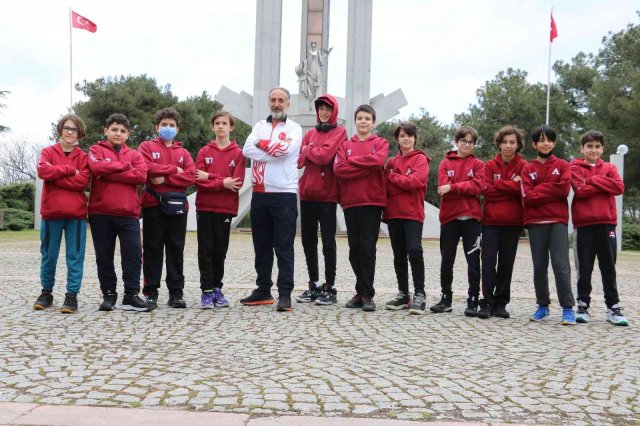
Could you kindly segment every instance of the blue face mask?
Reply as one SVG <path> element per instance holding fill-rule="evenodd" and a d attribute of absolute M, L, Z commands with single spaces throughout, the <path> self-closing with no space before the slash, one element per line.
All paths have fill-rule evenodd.
<path fill-rule="evenodd" d="M 159 130 L 159 134 L 160 138 L 164 141 L 172 141 L 175 137 L 177 133 L 177 128 L 173 127 L 160 127 Z"/>

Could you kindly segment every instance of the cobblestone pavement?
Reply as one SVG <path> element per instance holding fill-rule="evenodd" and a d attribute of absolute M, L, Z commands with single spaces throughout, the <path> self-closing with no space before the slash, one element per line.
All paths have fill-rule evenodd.
<path fill-rule="evenodd" d="M 466 267 L 460 251 L 454 277 L 454 313 L 409 316 L 406 311 L 385 311 L 381 305 L 395 293 L 395 277 L 389 239 L 379 240 L 376 282 L 378 311 L 371 313 L 343 308 L 344 302 L 352 295 L 354 280 L 349 264 L 346 238 L 338 238 L 339 261 L 337 278 L 340 306 L 322 306 L 294 304 L 294 313 L 277 313 L 272 306 L 245 307 L 236 302 L 253 288 L 254 276 L 251 234 L 233 233 L 228 257 L 225 292 L 232 302 L 232 307 L 205 311 L 198 308 L 199 290 L 195 233 L 188 236 L 185 258 L 187 310 L 175 310 L 166 306 L 167 290 L 161 290 L 159 308 L 151 313 L 97 312 L 100 296 L 92 247 L 88 240 L 84 279 L 78 314 L 65 316 L 59 312 L 65 287 L 59 284 L 54 292 L 56 308 L 38 313 L 30 308 L 39 293 L 39 242 L 36 235 L 1 233 L 0 238 L 0 298 L 7 305 L 0 318 L 0 402 L 156 408 L 245 413 L 255 416 L 286 414 L 388 418 L 430 421 L 441 420 L 562 424 L 637 424 L 640 420 L 640 342 L 637 326 L 640 322 L 640 253 L 623 253 L 618 260 L 619 291 L 631 327 L 614 327 L 606 322 L 599 273 L 594 274 L 594 292 L 591 324 L 568 327 L 560 325 L 560 309 L 554 303 L 550 320 L 535 324 L 527 321 L 535 303 L 531 281 L 531 261 L 527 242 L 520 244 L 514 276 L 510 319 L 480 320 L 463 316 Z M 437 241 L 425 241 L 428 305 L 434 303 L 439 292 L 439 254 Z M 296 293 L 305 289 L 307 278 L 300 238 L 296 239 Z M 63 283 L 66 272 L 64 261 L 59 262 L 58 283 Z"/>

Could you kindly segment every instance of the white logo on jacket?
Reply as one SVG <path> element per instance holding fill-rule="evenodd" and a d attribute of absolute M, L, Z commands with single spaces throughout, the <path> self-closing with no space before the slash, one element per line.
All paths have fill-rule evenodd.
<path fill-rule="evenodd" d="M 409 167 L 406 172 L 406 175 L 410 175 L 412 172 L 412 171 Z"/>
<path fill-rule="evenodd" d="M 178 161 L 179 163 L 183 163 L 184 162 L 184 158 L 185 157 L 181 156 Z"/>
<path fill-rule="evenodd" d="M 467 174 L 467 176 L 472 177 L 472 179 L 474 175 L 473 170 L 472 168 Z"/>
<path fill-rule="evenodd" d="M 231 160 L 230 164 L 229 162 L 229 167 L 235 167 L 236 165 L 234 160 Z"/>
<path fill-rule="evenodd" d="M 560 175 L 558 168 L 554 168 L 553 173 L 552 171 L 552 175 Z"/>
<path fill-rule="evenodd" d="M 535 172 L 529 173 L 529 177 L 533 180 L 536 180 L 537 176 L 537 172 L 533 171 Z"/>
<path fill-rule="evenodd" d="M 155 161 L 155 159 L 160 159 L 160 152 L 152 152 L 151 155 L 152 153 L 152 157 Z"/>
<path fill-rule="evenodd" d="M 501 178 L 501 174 L 499 173 L 494 173 L 493 175 L 493 179 L 496 180 L 500 180 Z"/>
<path fill-rule="evenodd" d="M 205 160 L 205 164 L 212 164 L 213 162 L 213 157 L 205 157 L 204 160 Z"/>
<path fill-rule="evenodd" d="M 453 170 L 447 170 L 447 176 L 450 177 L 454 177 L 455 173 L 455 171 Z"/>

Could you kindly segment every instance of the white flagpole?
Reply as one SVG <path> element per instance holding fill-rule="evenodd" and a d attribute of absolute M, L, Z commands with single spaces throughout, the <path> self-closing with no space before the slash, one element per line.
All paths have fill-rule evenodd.
<path fill-rule="evenodd" d="M 551 60 L 551 55 L 552 41 L 550 37 L 549 45 L 548 68 L 548 81 L 547 88 L 546 111 L 546 116 L 545 125 L 549 125 L 550 102 L 550 82 Z M 551 12 L 550 16 L 552 16 L 553 8 L 551 8 Z M 550 35 L 551 33 L 551 28 L 549 33 Z"/>
<path fill-rule="evenodd" d="M 69 6 L 69 27 L 70 53 L 69 58 L 70 56 L 70 69 L 69 92 L 70 90 L 69 97 L 69 112 L 73 114 L 73 73 L 72 69 L 73 65 L 72 58 L 72 12 Z"/>

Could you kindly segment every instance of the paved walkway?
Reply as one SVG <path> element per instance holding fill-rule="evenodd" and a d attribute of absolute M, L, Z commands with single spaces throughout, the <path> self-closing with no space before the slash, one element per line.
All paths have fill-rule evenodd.
<path fill-rule="evenodd" d="M 0 316 L 0 402 L 27 403 L 25 415 L 5 418 L 7 404 L 0 406 L 0 423 L 76 424 L 98 408 L 73 408 L 55 406 L 86 406 L 147 409 L 143 411 L 110 411 L 100 415 L 121 423 L 141 419 L 162 408 L 172 424 L 212 421 L 211 413 L 237 414 L 244 424 L 278 421 L 282 424 L 310 424 L 339 417 L 347 424 L 358 424 L 365 419 L 400 420 L 575 424 L 633 424 L 640 421 L 640 341 L 637 329 L 640 319 L 640 254 L 623 252 L 619 260 L 619 288 L 631 327 L 614 327 L 606 323 L 599 276 L 595 275 L 592 323 L 570 327 L 560 325 L 560 310 L 554 303 L 550 320 L 533 324 L 527 319 L 534 305 L 528 244 L 519 245 L 510 319 L 467 319 L 463 314 L 465 267 L 461 251 L 455 272 L 453 314 L 414 316 L 380 309 L 372 314 L 341 307 L 351 295 L 354 280 L 348 262 L 346 238 L 339 238 L 338 290 L 341 306 L 294 305 L 294 313 L 276 313 L 272 306 L 244 307 L 235 302 L 253 288 L 254 276 L 250 234 L 232 234 L 225 289 L 233 304 L 227 309 L 208 311 L 198 309 L 199 291 L 195 234 L 188 235 L 185 261 L 189 309 L 176 311 L 166 306 L 166 290 L 161 291 L 159 308 L 150 314 L 96 311 L 100 300 L 93 253 L 89 243 L 79 313 L 65 317 L 56 310 L 37 312 L 30 308 L 38 294 L 39 246 L 38 237 L 0 233 L 0 298 L 11 307 Z M 379 307 L 396 292 L 389 239 L 379 240 L 376 285 Z M 436 242 L 425 241 L 428 305 L 437 300 L 440 256 Z M 296 292 L 304 289 L 307 280 L 299 237 L 296 242 Z M 62 302 L 64 289 L 61 285 L 54 293 L 57 308 Z M 54 422 L 53 413 L 80 413 Z M 63 284 L 66 271 L 62 261 L 57 280 Z M 314 420 L 297 417 L 291 415 L 314 416 Z"/>

